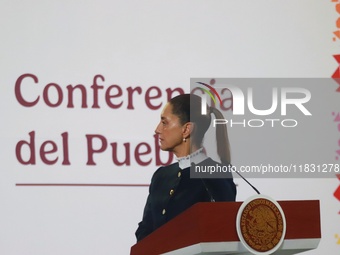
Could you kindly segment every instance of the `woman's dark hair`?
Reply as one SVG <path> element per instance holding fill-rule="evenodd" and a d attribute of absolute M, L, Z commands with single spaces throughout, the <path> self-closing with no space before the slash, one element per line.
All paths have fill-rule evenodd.
<path fill-rule="evenodd" d="M 219 110 L 214 107 L 209 107 L 207 104 L 207 114 L 203 115 L 201 112 L 202 106 L 202 102 L 201 97 L 193 94 L 182 94 L 171 99 L 169 102 L 172 106 L 172 113 L 177 116 L 178 116 L 181 123 L 183 125 L 188 122 L 193 122 L 195 125 L 191 137 L 191 142 L 198 147 L 202 145 L 204 136 L 209 127 L 211 123 L 211 113 L 214 114 L 216 119 L 224 119 L 223 114 Z M 217 152 L 219 156 L 222 163 L 230 163 L 231 160 L 230 155 L 230 151 L 229 142 L 226 125 L 216 125 L 216 132 Z"/>

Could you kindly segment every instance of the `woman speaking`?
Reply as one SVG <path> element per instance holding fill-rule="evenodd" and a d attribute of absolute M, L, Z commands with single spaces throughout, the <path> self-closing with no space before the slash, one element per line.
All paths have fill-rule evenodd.
<path fill-rule="evenodd" d="M 215 114 L 215 118 L 224 118 L 220 111 L 214 107 L 207 106 L 207 114 L 201 115 L 201 97 L 191 94 L 184 94 L 173 98 L 166 104 L 161 114 L 160 121 L 155 131 L 159 138 L 160 146 L 161 150 L 173 152 L 177 158 L 177 162 L 167 166 L 160 167 L 153 175 L 149 189 L 149 193 L 144 210 L 143 217 L 136 232 L 137 241 L 139 241 L 167 222 L 193 205 L 198 202 L 219 201 L 235 201 L 236 193 L 236 188 L 230 172 L 226 174 L 226 178 L 205 179 L 199 178 L 190 178 L 190 168 L 192 164 L 200 166 L 230 166 L 230 155 L 229 144 L 226 125 L 217 125 L 216 132 L 217 152 L 221 162 L 217 162 L 213 160 L 205 154 L 202 145 L 205 134 L 211 123 L 211 114 Z"/>

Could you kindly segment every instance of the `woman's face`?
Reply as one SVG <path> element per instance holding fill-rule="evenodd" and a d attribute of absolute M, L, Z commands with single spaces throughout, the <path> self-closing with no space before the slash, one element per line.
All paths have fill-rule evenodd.
<path fill-rule="evenodd" d="M 175 153 L 180 151 L 179 148 L 183 143 L 183 136 L 184 126 L 182 126 L 178 117 L 172 113 L 172 105 L 168 102 L 161 113 L 161 120 L 156 128 L 155 133 L 159 135 L 160 148 L 165 151 L 171 151 Z"/>

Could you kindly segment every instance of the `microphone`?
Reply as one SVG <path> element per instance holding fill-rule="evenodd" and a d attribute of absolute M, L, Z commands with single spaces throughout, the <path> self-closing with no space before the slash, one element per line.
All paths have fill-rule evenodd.
<path fill-rule="evenodd" d="M 215 200 L 212 195 L 207 186 L 205 182 L 202 178 L 200 178 L 208 194 L 210 198 L 210 202 L 215 202 Z"/>
<path fill-rule="evenodd" d="M 243 176 L 242 176 L 240 172 L 235 169 L 235 171 L 233 172 L 235 172 L 250 186 L 256 193 L 260 195 L 261 194 L 258 189 L 254 186 Z M 200 178 L 210 198 L 211 202 L 215 202 L 215 200 L 212 195 L 207 186 L 205 182 L 202 178 Z M 195 168 L 195 164 L 193 163 L 191 163 L 191 166 Z"/>
<path fill-rule="evenodd" d="M 214 199 L 212 194 L 209 190 L 204 180 L 205 179 L 200 178 L 208 194 L 210 198 L 210 202 L 215 202 L 215 199 Z M 195 168 L 195 163 L 191 163 L 191 167 Z"/>
<path fill-rule="evenodd" d="M 257 188 L 254 187 L 246 178 L 241 175 L 239 171 L 235 170 L 235 171 L 247 184 L 251 187 L 252 187 L 253 190 L 257 192 L 256 193 L 260 195 L 260 193 Z"/>

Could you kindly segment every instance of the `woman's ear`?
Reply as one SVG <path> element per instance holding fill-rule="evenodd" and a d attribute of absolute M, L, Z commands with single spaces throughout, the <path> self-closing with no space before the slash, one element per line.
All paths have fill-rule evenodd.
<path fill-rule="evenodd" d="M 183 138 L 187 138 L 190 137 L 193 132 L 194 128 L 194 123 L 192 122 L 186 122 L 188 123 L 184 124 L 183 129 Z"/>

